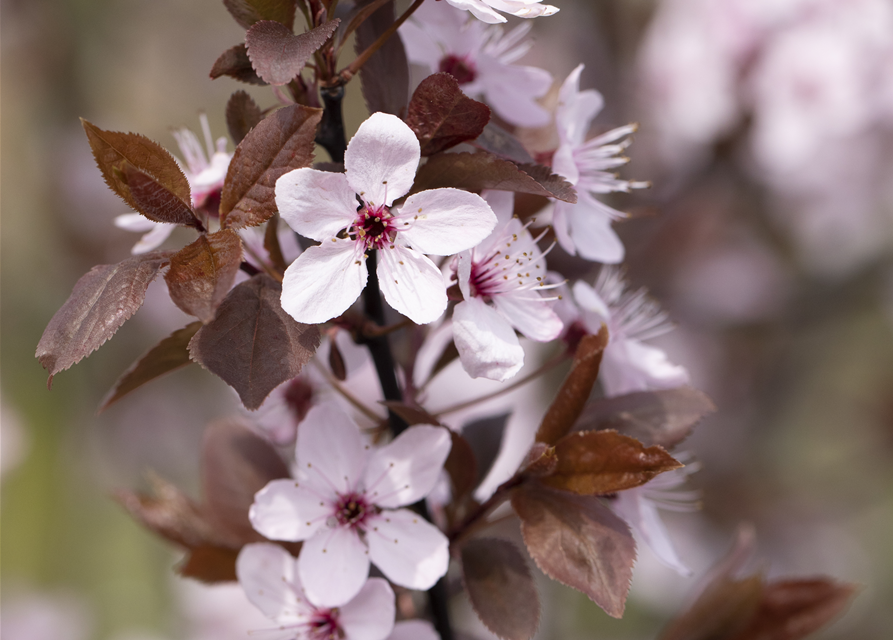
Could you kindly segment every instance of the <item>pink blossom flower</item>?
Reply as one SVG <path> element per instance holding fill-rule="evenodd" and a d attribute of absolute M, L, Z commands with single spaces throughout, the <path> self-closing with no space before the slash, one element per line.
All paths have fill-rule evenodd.
<path fill-rule="evenodd" d="M 269 618 L 278 624 L 278 628 L 269 630 L 277 633 L 272 637 L 296 640 L 330 640 L 337 637 L 346 640 L 385 640 L 394 628 L 395 594 L 385 579 L 372 578 L 364 582 L 354 596 L 336 608 L 318 605 L 313 602 L 302 585 L 295 559 L 282 547 L 268 543 L 247 544 L 239 554 L 236 567 L 238 579 L 249 600 Z"/>
<path fill-rule="evenodd" d="M 541 16 L 549 16 L 558 12 L 559 8 L 549 5 L 542 5 L 540 0 L 447 0 L 447 2 L 457 8 L 471 12 L 474 16 L 483 22 L 492 24 L 506 22 L 506 18 L 498 12 L 502 12 L 519 17 L 528 18 L 533 18 Z"/>
<path fill-rule="evenodd" d="M 460 84 L 464 93 L 475 98 L 482 98 L 503 120 L 517 126 L 540 127 L 550 123 L 550 113 L 535 101 L 546 94 L 552 83 L 551 74 L 540 68 L 513 64 L 527 53 L 532 43 L 526 37 L 533 23 L 523 23 L 506 33 L 501 26 L 486 26 L 476 21 L 466 19 L 468 15 L 443 2 L 424 3 L 399 30 L 411 62 L 427 67 L 431 73 L 449 72 Z"/>
<path fill-rule="evenodd" d="M 299 429 L 296 448 L 297 476 L 295 480 L 274 480 L 258 493 L 248 515 L 254 527 L 268 539 L 304 542 L 298 560 L 298 572 L 308 598 L 319 606 L 340 606 L 355 596 L 367 579 L 370 559 L 390 581 L 411 589 L 428 589 L 446 572 L 449 559 L 447 538 L 436 528 L 411 510 L 397 508 L 420 501 L 433 489 L 451 447 L 451 439 L 446 429 L 427 425 L 411 427 L 387 445 L 370 452 L 355 423 L 337 407 L 322 404 L 311 409 Z"/>
<path fill-rule="evenodd" d="M 577 254 L 586 259 L 610 264 L 622 262 L 625 249 L 611 226 L 613 221 L 626 216 L 597 199 L 597 195 L 646 187 L 649 183 L 623 180 L 608 171 L 628 163 L 629 159 L 620 154 L 632 143 L 628 136 L 636 130 L 635 124 L 614 129 L 587 141 L 586 137 L 592 120 L 602 109 L 604 102 L 600 93 L 594 90 L 579 91 L 579 79 L 584 65 L 579 65 L 567 78 L 560 89 L 556 120 L 560 144 L 554 155 L 552 169 L 576 187 L 578 199 L 576 205 L 557 200 L 552 210 L 554 228 L 558 242 L 568 253 Z"/>
<path fill-rule="evenodd" d="M 195 133 L 185 127 L 172 132 L 185 159 L 185 163 L 176 158 L 189 183 L 193 207 L 197 208 L 208 207 L 216 214 L 217 200 L 222 189 L 232 155 L 226 151 L 227 141 L 225 137 L 218 138 L 215 145 L 212 141 L 207 116 L 201 113 L 200 118 L 207 151 L 207 157 Z M 145 234 L 130 251 L 134 254 L 146 253 L 158 247 L 165 241 L 177 225 L 154 222 L 137 213 L 118 215 L 114 222 L 115 226 L 126 230 Z"/>
<path fill-rule="evenodd" d="M 457 258 L 457 279 L 464 298 L 453 310 L 453 329 L 455 342 L 464 369 L 473 377 L 482 377 L 502 381 L 512 377 L 522 368 L 524 352 L 515 333 L 516 329 L 530 339 L 545 342 L 558 338 L 563 327 L 561 320 L 538 291 L 553 286 L 546 284 L 546 269 L 544 257 L 524 223 L 512 217 L 513 193 L 492 191 L 485 196 L 501 223 L 491 235 L 475 248 L 461 253 Z"/>
<path fill-rule="evenodd" d="M 588 332 L 596 333 L 603 323 L 608 326 L 609 342 L 603 354 L 600 377 L 606 396 L 614 396 L 639 391 L 678 387 L 688 382 L 689 376 L 685 368 L 672 364 L 661 349 L 644 344 L 643 341 L 663 334 L 673 329 L 655 301 L 649 299 L 644 289 L 629 291 L 618 269 L 603 266 L 594 288 L 579 280 L 573 287 L 573 296 L 581 311 L 581 320 Z"/>
<path fill-rule="evenodd" d="M 285 272 L 281 301 L 284 309 L 301 323 L 322 323 L 342 313 L 358 298 L 369 276 L 364 258 L 369 250 L 379 251 L 378 279 L 385 298 L 392 307 L 418 324 L 431 323 L 443 313 L 447 305 L 446 288 L 442 273 L 425 254 L 452 255 L 476 245 L 491 232 L 497 220 L 481 196 L 453 188 L 434 189 L 409 196 L 399 210 L 391 208 L 394 201 L 409 192 L 420 158 L 420 146 L 414 132 L 396 116 L 376 112 L 361 125 L 345 151 L 345 173 L 329 173 L 305 167 L 285 174 L 276 182 L 276 201 L 282 217 L 297 232 L 322 243 L 305 251 Z"/>

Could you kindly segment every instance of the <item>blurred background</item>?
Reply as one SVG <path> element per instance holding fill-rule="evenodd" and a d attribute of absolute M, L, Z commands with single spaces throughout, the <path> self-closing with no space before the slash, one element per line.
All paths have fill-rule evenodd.
<path fill-rule="evenodd" d="M 893 186 L 893 6 L 888 0 L 556 0 L 562 12 L 534 24 L 535 45 L 524 62 L 545 68 L 560 82 L 581 61 L 586 64 L 581 87 L 601 90 L 607 105 L 594 126 L 601 131 L 633 121 L 641 123 L 624 177 L 652 181 L 653 188 L 610 200 L 633 217 L 617 227 L 628 248 L 628 273 L 633 284 L 648 286 L 678 325 L 659 342 L 719 407 L 685 444 L 703 468 L 691 480 L 704 499 L 701 513 L 666 515 L 681 557 L 696 573 L 683 579 L 641 551 L 626 617 L 616 622 L 578 593 L 541 580 L 546 611 L 540 638 L 652 638 L 728 546 L 739 522 L 754 523 L 761 566 L 771 577 L 826 574 L 862 585 L 850 612 L 819 637 L 883 639 L 893 627 Z M 224 587 L 211 590 L 172 578 L 177 555 L 131 521 L 109 496 L 117 488 L 143 488 L 148 468 L 195 493 L 198 442 L 208 420 L 235 411 L 236 404 L 223 383 L 193 366 L 142 389 L 98 417 L 95 408 L 121 372 L 151 345 L 187 321 L 154 283 L 144 308 L 106 346 L 46 387 L 46 375 L 32 355 L 40 335 L 75 283 L 91 266 L 125 259 L 137 236 L 114 227 L 111 220 L 128 209 L 103 184 L 77 118 L 83 117 L 105 129 L 139 132 L 176 151 L 171 127 L 199 129 L 198 112 L 207 112 L 214 137 L 226 134 L 222 111 L 232 90 L 247 88 L 264 108 L 274 103 L 269 91 L 207 76 L 218 54 L 244 37 L 218 0 L 2 0 L 2 336 L 0 496 L 3 640 L 244 637 L 244 629 L 267 625 L 241 608 L 237 592 Z M 365 117 L 357 86 L 349 87 L 349 131 Z"/>

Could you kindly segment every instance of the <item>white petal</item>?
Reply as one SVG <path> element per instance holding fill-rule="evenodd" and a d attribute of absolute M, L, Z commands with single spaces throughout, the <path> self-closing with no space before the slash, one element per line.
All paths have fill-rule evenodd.
<path fill-rule="evenodd" d="M 171 224 L 159 223 L 156 228 L 143 235 L 139 241 L 135 244 L 131 250 L 132 254 L 136 255 L 152 251 L 164 243 L 173 231 L 176 225 Z"/>
<path fill-rule="evenodd" d="M 116 227 L 129 231 L 136 232 L 146 232 L 151 231 L 163 223 L 155 222 L 138 213 L 130 213 L 116 216 L 113 222 Z M 166 225 L 172 228 L 174 225 Z"/>
<path fill-rule="evenodd" d="M 457 305 L 453 311 L 453 324 L 454 338 L 463 368 L 472 377 L 483 377 L 499 381 L 503 381 L 512 377 L 519 371 L 523 364 L 524 352 L 509 322 L 496 311 L 478 298 L 473 297 Z"/>
<path fill-rule="evenodd" d="M 634 529 L 649 546 L 661 562 L 684 576 L 692 575 L 692 571 L 682 563 L 660 518 L 656 505 L 645 497 L 642 493 L 643 486 L 619 492 L 616 499 L 611 502 L 612 509 Z"/>
<path fill-rule="evenodd" d="M 428 495 L 436 482 L 451 448 L 451 438 L 447 428 L 421 425 L 409 428 L 390 443 L 376 450 L 370 455 L 365 475 L 365 486 L 370 500 L 378 506 L 392 508 L 414 503 Z"/>
<path fill-rule="evenodd" d="M 497 226 L 502 226 L 509 223 L 512 219 L 514 207 L 514 193 L 509 191 L 485 190 L 481 195 L 493 212 L 497 219 Z"/>
<path fill-rule="evenodd" d="M 299 429 L 296 448 L 296 461 L 300 479 L 304 479 L 323 495 L 344 494 L 357 489 L 366 464 L 367 446 L 363 442 L 358 425 L 336 405 L 330 403 L 315 406 L 309 410 Z"/>
<path fill-rule="evenodd" d="M 362 123 L 348 145 L 345 155 L 346 176 L 351 187 L 369 204 L 390 206 L 394 200 L 406 194 L 412 185 L 420 158 L 420 146 L 417 138 L 410 128 L 396 116 L 377 112 Z"/>
<path fill-rule="evenodd" d="M 534 290 L 528 290 L 497 295 L 492 299 L 496 308 L 509 322 L 516 329 L 530 339 L 542 342 L 551 341 L 559 336 L 563 328 L 563 323 L 548 303 L 542 300 Z"/>
<path fill-rule="evenodd" d="M 579 91 L 579 79 L 585 65 L 581 64 L 572 71 L 562 85 L 559 92 L 559 102 L 556 112 L 556 121 L 562 141 L 567 142 L 574 146 L 579 146 L 584 142 L 592 120 L 604 106 L 604 100 L 600 93 L 594 90 Z"/>
<path fill-rule="evenodd" d="M 395 594 L 386 580 L 379 578 L 369 578 L 355 598 L 340 608 L 338 623 L 345 635 L 345 640 L 383 640 L 389 637 L 394 627 L 395 609 Z"/>
<path fill-rule="evenodd" d="M 440 640 L 440 637 L 430 622 L 422 620 L 415 619 L 397 622 L 388 640 Z"/>
<path fill-rule="evenodd" d="M 536 99 L 547 91 L 552 83 L 552 76 L 546 71 L 535 67 L 499 64 L 495 76 L 490 74 L 485 96 L 488 104 L 506 121 L 517 126 L 530 127 L 542 127 L 549 124 L 552 118 L 551 113 L 539 104 Z"/>
<path fill-rule="evenodd" d="M 282 308 L 298 322 L 313 324 L 325 322 L 343 313 L 356 301 L 366 284 L 368 273 L 363 255 L 356 250 L 356 243 L 349 239 L 333 239 L 307 249 L 288 267 L 284 275 L 281 298 Z"/>
<path fill-rule="evenodd" d="M 300 168 L 284 174 L 275 183 L 275 198 L 277 207 L 284 221 L 297 233 L 321 242 L 332 238 L 341 230 L 350 225 L 355 218 L 358 204 L 354 190 L 350 187 L 344 174 L 320 171 L 309 168 Z"/>
<path fill-rule="evenodd" d="M 610 308 L 595 289 L 587 283 L 583 281 L 577 281 L 573 286 L 572 290 L 574 299 L 583 311 L 594 315 L 599 324 L 610 322 L 611 314 Z M 597 331 L 598 327 L 589 326 L 589 331 Z"/>
<path fill-rule="evenodd" d="M 422 253 L 437 255 L 451 255 L 473 247 L 478 244 L 491 233 L 497 222 L 495 215 L 485 200 L 476 194 L 453 188 L 442 188 L 419 192 L 409 197 L 400 211 L 400 217 L 411 223 L 407 230 L 399 232 L 401 239 Z"/>
<path fill-rule="evenodd" d="M 257 494 L 249 512 L 249 519 L 256 530 L 269 539 L 295 541 L 304 540 L 312 536 L 326 522 L 326 518 L 335 511 L 327 495 L 321 497 L 318 491 L 302 482 L 289 479 L 272 480 Z"/>
<path fill-rule="evenodd" d="M 689 378 L 686 368 L 672 364 L 661 349 L 646 345 L 637 340 L 629 339 L 610 342 L 604 352 L 601 373 L 605 394 L 610 397 L 638 391 L 672 388 L 686 384 Z"/>
<path fill-rule="evenodd" d="M 302 586 L 296 575 L 296 560 L 282 547 L 268 543 L 246 544 L 240 552 L 236 564 L 236 571 L 239 582 L 248 599 L 269 618 L 280 624 L 293 624 L 308 620 L 312 612 L 312 608 L 300 595 Z"/>
<path fill-rule="evenodd" d="M 380 262 L 378 266 L 378 275 L 381 291 L 390 306 L 417 324 L 426 324 L 440 318 L 447 306 L 446 287 L 442 273 L 429 258 L 417 252 L 395 244 L 394 248 L 389 248 L 379 251 Z"/>
<path fill-rule="evenodd" d="M 580 176 L 579 168 L 574 158 L 572 146 L 568 143 L 563 143 L 556 151 L 553 157 L 552 166 L 552 171 L 557 174 L 565 178 L 572 186 L 578 183 Z"/>
<path fill-rule="evenodd" d="M 343 605 L 355 597 L 367 580 L 369 568 L 369 552 L 354 529 L 350 527 L 337 526 L 333 528 L 324 528 L 303 544 L 298 561 L 298 573 L 304 586 L 305 593 L 309 601 L 319 607 L 334 607 Z"/>
<path fill-rule="evenodd" d="M 470 286 L 471 267 L 473 258 L 471 249 L 460 253 L 456 259 L 456 274 L 459 287 L 464 299 L 470 299 L 472 296 Z"/>
<path fill-rule="evenodd" d="M 616 264 L 622 262 L 624 255 L 624 246 L 614 231 L 611 225 L 612 219 L 599 208 L 587 208 L 585 201 L 578 203 L 568 210 L 569 233 L 573 239 L 578 255 L 588 260 L 609 264 Z"/>
<path fill-rule="evenodd" d="M 439 529 L 414 512 L 406 509 L 391 511 L 383 511 L 373 522 L 373 527 L 367 531 L 367 540 L 372 561 L 393 583 L 412 589 L 425 590 L 430 588 L 446 573 L 449 561 L 448 540 Z"/>
<path fill-rule="evenodd" d="M 448 3 L 460 9 L 470 11 L 475 17 L 483 22 L 490 24 L 495 24 L 507 22 L 506 18 L 495 11 L 480 0 L 447 0 Z"/>

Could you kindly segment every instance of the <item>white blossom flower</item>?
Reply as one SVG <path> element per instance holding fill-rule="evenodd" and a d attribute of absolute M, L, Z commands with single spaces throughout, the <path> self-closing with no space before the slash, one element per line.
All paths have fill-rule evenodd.
<path fill-rule="evenodd" d="M 264 636 L 293 640 L 386 640 L 394 628 L 395 596 L 387 581 L 380 578 L 372 578 L 364 582 L 354 597 L 336 608 L 317 605 L 309 597 L 298 574 L 295 559 L 282 547 L 268 543 L 256 543 L 244 546 L 237 559 L 236 570 L 239 581 L 249 600 L 269 618 L 278 624 L 277 628 L 263 631 L 274 632 Z"/>
<path fill-rule="evenodd" d="M 524 127 L 542 127 L 550 122 L 550 113 L 535 101 L 547 93 L 552 83 L 552 76 L 547 71 L 534 67 L 513 64 L 530 50 L 531 43 L 526 37 L 533 23 L 525 22 L 507 32 L 500 26 L 487 26 L 477 21 L 467 19 L 467 15 L 444 2 L 424 3 L 399 30 L 411 62 L 427 67 L 430 73 L 445 72 L 453 76 L 468 96 L 483 99 L 505 122 Z"/>
<path fill-rule="evenodd" d="M 512 377 L 522 368 L 524 352 L 515 333 L 516 329 L 532 340 L 546 342 L 559 337 L 563 323 L 537 290 L 553 287 L 546 284 L 546 269 L 544 257 L 528 230 L 528 226 L 512 216 L 513 193 L 492 191 L 485 195 L 500 222 L 495 231 L 477 247 L 459 254 L 456 263 L 458 283 L 465 300 L 454 308 L 452 319 L 455 343 L 464 369 L 473 377 L 482 377 L 502 381 Z"/>
<path fill-rule="evenodd" d="M 385 298 L 392 307 L 419 325 L 434 321 L 443 313 L 448 302 L 443 274 L 425 254 L 452 255 L 476 245 L 491 232 L 497 220 L 481 196 L 453 188 L 434 189 L 410 195 L 399 210 L 391 208 L 393 201 L 409 192 L 420 158 L 420 146 L 414 132 L 396 116 L 376 112 L 360 126 L 345 152 L 345 173 L 329 173 L 305 167 L 285 174 L 276 182 L 276 202 L 283 219 L 297 232 L 322 243 L 305 250 L 285 272 L 281 299 L 283 309 L 298 321 L 310 324 L 324 322 L 344 312 L 359 296 L 368 278 L 365 256 L 369 250 L 379 250 L 378 279 Z"/>
<path fill-rule="evenodd" d="M 192 204 L 196 208 L 206 207 L 216 214 L 216 208 L 232 155 L 226 151 L 227 141 L 225 137 L 218 138 L 215 145 L 212 141 L 207 116 L 201 113 L 200 118 L 207 151 L 207 157 L 195 133 L 185 127 L 172 132 L 185 159 L 185 163 L 175 158 L 186 176 L 190 187 Z M 152 221 L 137 213 L 118 215 L 114 222 L 115 226 L 126 230 L 145 234 L 130 251 L 134 254 L 146 253 L 158 247 L 166 240 L 177 225 Z"/>
<path fill-rule="evenodd" d="M 436 631 L 431 623 L 423 620 L 414 619 L 412 620 L 406 620 L 395 623 L 393 631 L 387 640 L 440 640 L 440 636 Z"/>
<path fill-rule="evenodd" d="M 560 143 L 553 157 L 552 170 L 565 178 L 577 189 L 578 202 L 574 204 L 556 201 L 552 210 L 554 228 L 558 242 L 568 253 L 577 254 L 586 259 L 611 264 L 622 262 L 624 255 L 624 247 L 611 226 L 613 221 L 626 215 L 596 199 L 598 195 L 614 192 L 628 192 L 632 189 L 647 187 L 649 183 L 623 180 L 608 171 L 628 163 L 629 159 L 620 155 L 631 143 L 629 136 L 637 129 L 634 124 L 614 129 L 587 141 L 586 137 L 592 120 L 602 109 L 604 101 L 600 93 L 595 90 L 579 91 L 580 75 L 584 67 L 581 63 L 568 77 L 562 85 L 555 117 Z"/>
<path fill-rule="evenodd" d="M 672 329 L 665 314 L 653 300 L 649 299 L 644 289 L 629 291 L 619 269 L 603 266 L 594 288 L 579 280 L 573 287 L 573 296 L 582 313 L 581 320 L 588 332 L 596 333 L 604 322 L 609 331 L 609 342 L 603 354 L 600 377 L 607 397 L 639 391 L 678 387 L 688 382 L 689 377 L 685 368 L 671 363 L 662 349 L 643 344 L 643 341 L 664 334 Z"/>
<path fill-rule="evenodd" d="M 678 491 L 679 487 L 685 483 L 687 476 L 698 470 L 698 465 L 690 464 L 682 468 L 676 469 L 660 474 L 644 485 L 619 492 L 608 503 L 614 512 L 625 521 L 652 550 L 659 561 L 684 576 L 692 575 L 692 571 L 681 561 L 659 515 L 658 508 L 675 511 L 694 511 L 698 509 L 698 491 Z"/>
<path fill-rule="evenodd" d="M 447 0 L 447 2 L 457 8 L 471 12 L 474 16 L 483 22 L 492 24 L 506 22 L 507 20 L 500 12 L 524 18 L 532 18 L 552 15 L 560 11 L 557 7 L 541 4 L 541 0 Z"/>
<path fill-rule="evenodd" d="M 411 427 L 387 445 L 370 452 L 354 422 L 336 406 L 322 405 L 310 409 L 298 433 L 296 450 L 297 478 L 272 481 L 256 495 L 248 516 L 256 530 L 273 540 L 303 541 L 297 569 L 308 598 L 319 606 L 339 606 L 352 599 L 366 581 L 371 560 L 391 582 L 412 589 L 427 590 L 446 572 L 449 560 L 447 537 L 412 510 L 398 508 L 422 500 L 434 487 L 452 444 L 447 429 L 426 425 Z"/>

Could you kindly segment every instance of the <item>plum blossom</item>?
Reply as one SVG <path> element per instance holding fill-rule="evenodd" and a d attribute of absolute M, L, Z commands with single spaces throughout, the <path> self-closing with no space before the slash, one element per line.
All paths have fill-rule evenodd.
<path fill-rule="evenodd" d="M 366 284 L 368 273 L 365 258 L 368 251 L 379 251 L 378 279 L 382 292 L 389 305 L 418 324 L 430 323 L 442 315 L 447 305 L 446 288 L 442 273 L 425 254 L 451 255 L 475 246 L 491 232 L 497 220 L 481 196 L 453 188 L 434 189 L 410 195 L 398 210 L 391 205 L 410 190 L 420 158 L 420 146 L 414 132 L 396 116 L 376 112 L 360 126 L 345 152 L 345 173 L 330 173 L 304 167 L 285 174 L 276 182 L 276 202 L 283 219 L 297 232 L 322 243 L 306 250 L 285 272 L 281 300 L 283 309 L 298 321 L 310 324 L 324 322 L 343 313 L 359 296 Z"/>
<path fill-rule="evenodd" d="M 551 114 L 535 101 L 547 93 L 552 83 L 552 75 L 542 69 L 514 64 L 530 50 L 531 43 L 526 37 L 533 23 L 525 22 L 507 32 L 500 26 L 486 26 L 476 21 L 466 19 L 467 15 L 444 2 L 424 3 L 399 30 L 411 62 L 427 67 L 430 73 L 445 72 L 452 75 L 469 97 L 482 98 L 505 121 L 516 126 L 539 127 L 549 124 Z"/>
<path fill-rule="evenodd" d="M 605 394 L 609 397 L 633 392 L 677 387 L 688 382 L 689 377 L 685 368 L 671 363 L 661 349 L 643 344 L 643 341 L 663 334 L 673 329 L 665 314 L 653 300 L 649 299 L 644 289 L 629 291 L 619 269 L 603 266 L 594 288 L 580 280 L 573 285 L 573 296 L 581 312 L 581 320 L 587 332 L 596 333 L 603 323 L 608 327 L 609 342 L 604 352 L 600 375 Z"/>
<path fill-rule="evenodd" d="M 220 195 L 232 155 L 226 151 L 227 141 L 225 137 L 218 138 L 215 145 L 212 140 L 207 117 L 203 112 L 200 117 L 207 152 L 206 156 L 195 133 L 185 127 L 172 132 L 186 163 L 176 158 L 189 183 L 192 203 L 195 208 L 207 208 L 212 215 L 216 215 Z M 137 213 L 118 215 L 114 222 L 115 226 L 127 230 L 144 234 L 131 251 L 134 254 L 146 253 L 158 247 L 166 240 L 177 225 L 152 221 Z"/>
<path fill-rule="evenodd" d="M 477 18 L 483 22 L 491 24 L 506 22 L 507 20 L 500 12 L 524 18 L 533 18 L 541 16 L 551 16 L 560 10 L 554 6 L 540 4 L 542 0 L 447 0 L 448 3 L 457 8 L 471 12 Z"/>
<path fill-rule="evenodd" d="M 628 125 L 614 129 L 587 141 L 586 137 L 592 120 L 602 109 L 605 100 L 597 90 L 580 91 L 579 83 L 584 64 L 572 71 L 561 87 L 555 118 L 560 144 L 553 157 L 552 169 L 576 187 L 578 198 L 577 204 L 556 201 L 552 210 L 554 228 L 558 242 L 569 253 L 575 253 L 588 260 L 612 264 L 622 262 L 624 255 L 624 247 L 611 226 L 613 221 L 626 215 L 596 199 L 598 195 L 613 192 L 625 192 L 649 186 L 647 182 L 622 180 L 609 171 L 627 163 L 629 159 L 620 154 L 632 143 L 629 137 L 636 129 L 636 125 Z"/>
<path fill-rule="evenodd" d="M 485 195 L 500 222 L 495 231 L 477 247 L 459 254 L 456 260 L 457 279 L 464 300 L 455 307 L 452 318 L 455 343 L 464 369 L 473 377 L 483 377 L 500 381 L 513 377 L 523 366 L 524 352 L 515 333 L 516 329 L 532 340 L 546 342 L 559 337 L 563 327 L 561 320 L 537 290 L 554 288 L 546 283 L 546 267 L 543 254 L 528 230 L 528 225 L 512 217 L 513 193 L 492 191 Z"/>
<path fill-rule="evenodd" d="M 412 426 L 387 445 L 370 452 L 356 424 L 336 406 L 320 405 L 310 409 L 297 435 L 296 453 L 297 478 L 272 481 L 256 495 L 248 516 L 256 530 L 272 540 L 304 541 L 296 567 L 308 599 L 319 606 L 336 607 L 354 598 L 366 581 L 371 560 L 391 582 L 412 589 L 428 589 L 446 572 L 449 560 L 448 541 L 441 531 L 410 510 L 398 508 L 423 499 L 434 487 L 450 449 L 451 441 L 448 430 L 428 425 Z"/>
<path fill-rule="evenodd" d="M 336 638 L 347 640 L 386 640 L 394 627 L 395 595 L 387 581 L 380 578 L 371 578 L 363 583 L 355 596 L 336 608 L 316 605 L 308 596 L 300 578 L 295 559 L 282 547 L 268 543 L 256 543 L 244 546 L 237 559 L 236 570 L 239 581 L 249 600 L 269 618 L 278 625 L 269 636 L 286 640 L 330 640 Z"/>

